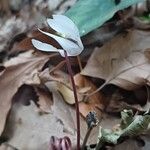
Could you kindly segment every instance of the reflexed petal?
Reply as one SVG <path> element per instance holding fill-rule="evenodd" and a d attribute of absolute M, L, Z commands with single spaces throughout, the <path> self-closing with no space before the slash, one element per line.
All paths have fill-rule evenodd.
<path fill-rule="evenodd" d="M 51 25 L 51 21 L 48 23 L 51 28 L 52 28 L 59 33 L 62 33 L 60 34 L 65 35 L 66 38 L 69 38 L 74 40 L 78 43 L 79 47 L 83 50 L 84 48 L 82 42 L 80 38 L 79 31 L 77 27 L 71 19 L 63 15 L 53 15 L 53 18 L 55 18 L 50 20 L 53 20 Z"/>
<path fill-rule="evenodd" d="M 45 32 L 39 29 L 39 31 L 46 35 L 51 37 L 55 39 L 61 46 L 65 51 L 66 49 L 66 51 L 69 57 L 70 56 L 74 56 L 78 55 L 82 52 L 83 48 L 82 50 L 80 46 L 79 48 L 79 45 L 67 39 L 57 36 L 47 32 Z"/>
<path fill-rule="evenodd" d="M 34 39 L 31 40 L 34 47 L 39 50 L 46 52 L 59 52 L 61 55 L 62 56 L 64 57 L 64 50 L 62 49 L 58 49 L 49 44 L 45 43 L 42 42 Z"/>
<path fill-rule="evenodd" d="M 53 15 L 53 19 L 47 19 L 47 22 L 50 27 L 59 33 L 62 33 L 60 34 L 65 35 L 66 38 L 70 38 L 74 40 L 77 40 L 77 38 L 80 38 L 78 29 L 72 20 L 65 16 L 61 15 Z"/>
<path fill-rule="evenodd" d="M 30 40 L 32 41 L 33 46 L 39 50 L 49 52 L 49 51 L 54 52 L 58 52 L 57 48 L 56 48 L 49 44 L 45 43 L 42 42 L 34 39 Z"/>

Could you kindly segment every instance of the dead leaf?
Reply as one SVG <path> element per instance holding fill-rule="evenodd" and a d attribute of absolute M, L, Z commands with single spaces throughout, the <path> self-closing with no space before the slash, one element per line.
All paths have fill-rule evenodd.
<path fill-rule="evenodd" d="M 0 11 L 9 12 L 9 0 L 1 0 L 0 3 Z"/>
<path fill-rule="evenodd" d="M 13 38 L 14 37 L 18 34 L 26 31 L 27 27 L 27 26 L 23 20 L 21 18 L 11 17 L 11 18 L 7 20 L 3 26 L 0 26 L 0 43 L 1 41 L 0 48 L 0 52 L 6 50 L 8 50 L 9 46 L 10 43 L 9 43 Z"/>
<path fill-rule="evenodd" d="M 109 149 L 110 150 L 123 150 L 121 149 L 126 150 L 149 150 L 150 142 L 150 138 L 147 134 L 146 136 L 139 136 L 142 137 L 138 140 L 139 139 L 129 139 L 120 144 L 117 145 Z"/>
<path fill-rule="evenodd" d="M 34 87 L 35 90 L 37 94 L 38 98 L 38 102 L 37 102 L 41 111 L 45 113 L 50 113 L 51 111 L 51 105 L 53 104 L 52 99 L 52 95 L 47 88 L 43 86 L 44 87 Z"/>
<path fill-rule="evenodd" d="M 53 93 L 54 105 L 52 105 L 52 111 L 51 113 L 43 114 L 39 113 L 40 110 L 38 108 L 31 100 L 31 104 L 27 106 L 25 106 L 19 103 L 15 103 L 12 108 L 8 119 L 7 125 L 3 134 L 4 137 L 8 137 L 8 144 L 9 144 L 19 149 L 27 149 L 46 150 L 48 149 L 49 141 L 51 136 L 56 136 L 60 138 L 67 136 L 71 139 L 73 146 L 76 144 L 76 123 L 75 110 L 69 105 L 64 102 L 61 95 L 57 92 L 54 89 Z M 80 117 L 81 125 L 81 140 L 82 142 L 85 135 L 87 126 L 85 121 L 84 121 L 82 117 Z M 90 138 L 91 137 L 88 143 L 96 143 L 97 137 L 98 136 L 94 136 L 98 133 L 98 128 L 94 128 L 96 129 L 92 131 Z"/>
<path fill-rule="evenodd" d="M 103 93 L 98 92 L 96 93 L 89 98 L 90 99 L 86 101 L 88 102 L 83 102 L 83 101 L 79 103 L 79 109 L 81 114 L 85 117 L 86 117 L 89 112 L 95 111 L 100 115 L 102 110 L 104 109 L 105 105 L 105 99 L 103 95 L 101 94 Z M 75 83 L 79 90 L 84 88 L 89 87 L 89 89 L 87 88 L 88 90 L 84 93 L 83 94 L 87 93 L 88 94 L 96 90 L 97 89 L 95 85 L 89 80 L 84 76 L 80 74 L 78 74 L 74 76 Z"/>
<path fill-rule="evenodd" d="M 54 47 L 58 47 L 58 43 L 53 39 L 49 37 L 48 36 L 43 34 L 37 30 L 35 30 L 33 31 L 27 35 L 27 37 L 18 43 L 15 44 L 11 51 L 15 52 L 18 51 L 23 51 L 32 49 L 36 49 L 35 48 L 32 43 L 31 40 L 32 39 L 36 39 L 43 42 L 48 43 L 52 45 L 54 45 Z M 47 32 L 53 32 L 51 29 L 43 28 L 40 29 Z"/>
<path fill-rule="evenodd" d="M 6 143 L 2 143 L 4 144 L 0 145 L 0 150 L 18 150 L 16 148 Z"/>
<path fill-rule="evenodd" d="M 59 94 L 56 91 L 52 93 L 55 95 L 53 95 L 54 105 L 52 107 L 53 112 L 56 117 L 64 124 L 64 132 L 66 132 L 74 135 L 75 133 L 76 135 L 76 116 L 75 109 L 69 105 L 64 102 L 61 95 Z M 85 136 L 87 128 L 87 125 L 84 119 L 80 116 L 80 125 L 81 137 L 81 141 L 82 143 Z M 89 138 L 88 144 L 91 143 L 89 144 L 93 143 L 96 143 L 98 130 L 98 127 L 93 130 L 92 130 L 91 134 Z"/>
<path fill-rule="evenodd" d="M 27 84 L 23 85 L 19 88 L 17 92 L 13 97 L 12 101 L 13 103 L 17 102 L 22 103 L 22 104 L 27 106 L 28 105 L 29 105 L 31 100 L 35 102 L 36 104 L 38 100 L 38 98 L 37 93 L 35 91 L 33 86 L 31 85 L 25 85 Z"/>
<path fill-rule="evenodd" d="M 121 149 L 126 150 L 141 150 L 143 149 L 139 146 L 138 145 L 137 141 L 133 139 L 128 139 L 130 140 L 127 140 L 120 144 L 112 148 L 109 149 L 112 150 L 123 150 Z"/>
<path fill-rule="evenodd" d="M 150 58 L 145 57 L 145 51 L 150 48 L 150 32 L 148 32 L 133 30 L 135 31 L 129 31 L 127 35 L 122 34 L 116 37 L 106 44 L 101 48 L 96 48 L 89 60 L 86 66 L 82 72 L 83 76 L 84 75 L 101 78 L 106 80 L 106 83 L 111 83 L 121 87 L 127 90 L 132 90 L 146 84 L 149 84 L 150 80 L 150 65 L 149 60 Z"/>
<path fill-rule="evenodd" d="M 45 62 L 48 61 L 49 58 L 46 56 L 34 56 L 32 55 L 28 57 L 23 57 L 23 55 L 16 57 L 14 61 L 17 61 L 17 57 L 19 61 L 21 56 L 22 61 L 24 61 L 20 63 L 18 60 L 18 65 L 17 63 L 15 66 L 12 62 L 12 66 L 10 63 L 7 63 L 7 67 L 3 73 L 0 77 L 0 90 L 1 88 L 0 95 L 0 111 L 1 109 L 0 118 L 1 122 L 0 127 L 0 136 L 4 128 L 7 116 L 8 113 L 11 107 L 12 101 L 12 99 L 14 95 L 17 91 L 20 86 L 24 84 L 40 84 L 40 80 L 37 75 L 38 71 L 42 68 Z"/>
<path fill-rule="evenodd" d="M 7 142 L 18 149 L 23 150 L 48 150 L 50 138 L 51 136 L 55 136 L 60 137 L 69 136 L 74 144 L 76 140 L 76 136 L 77 135 L 64 132 L 64 126 L 65 122 L 63 125 L 53 113 L 43 114 L 39 113 L 39 110 L 37 106 L 31 100 L 31 104 L 29 106 L 25 106 L 21 104 L 17 103 L 14 104 L 11 110 L 7 125 L 5 131 L 4 136 L 9 138 Z"/>
<path fill-rule="evenodd" d="M 80 113 L 85 117 L 91 111 L 103 110 L 104 109 L 105 101 L 103 96 L 102 93 L 97 93 L 91 96 L 87 102 L 82 102 L 85 95 L 91 93 L 91 92 L 96 90 L 96 86 L 89 80 L 84 76 L 80 74 L 76 74 L 74 77 L 75 82 L 77 89 L 78 95 L 78 99 L 80 103 L 79 104 Z M 75 104 L 74 96 L 71 85 L 70 84 L 72 83 L 67 84 L 67 86 L 64 85 L 58 82 L 57 85 L 57 89 L 62 95 L 65 101 L 69 104 Z M 69 85 L 69 89 L 68 87 Z"/>
<path fill-rule="evenodd" d="M 136 112 L 137 111 L 144 111 L 144 107 L 142 110 L 142 107 L 138 104 L 130 104 L 126 103 L 127 99 L 123 97 L 119 91 L 117 91 L 110 96 L 112 97 L 107 97 L 109 100 L 109 102 L 105 110 L 106 112 L 111 113 L 119 113 L 125 109 L 131 109 Z M 132 99 L 133 101 L 135 100 L 133 99 Z"/>
<path fill-rule="evenodd" d="M 71 86 L 69 85 L 71 84 L 66 84 L 66 87 L 65 85 L 58 82 L 57 85 L 57 87 L 56 87 L 58 91 L 62 94 L 65 101 L 69 104 L 74 104 L 75 103 L 73 91 Z M 83 95 L 79 94 L 78 95 L 78 100 L 79 102 L 83 100 Z"/>

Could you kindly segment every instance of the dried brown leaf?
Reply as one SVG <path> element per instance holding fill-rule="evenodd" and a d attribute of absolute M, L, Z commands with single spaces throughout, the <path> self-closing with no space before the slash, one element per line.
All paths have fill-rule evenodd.
<path fill-rule="evenodd" d="M 0 11 L 8 12 L 9 10 L 9 0 L 1 0 L 0 3 Z"/>
<path fill-rule="evenodd" d="M 91 93 L 91 92 L 96 90 L 96 86 L 89 80 L 84 76 L 80 74 L 76 74 L 74 77 L 74 78 L 78 93 L 78 99 L 80 103 L 79 102 L 80 113 L 85 117 L 91 111 L 96 111 L 97 109 L 102 110 L 103 110 L 105 103 L 104 97 L 103 97 L 102 93 L 97 93 L 91 96 L 88 101 L 84 102 L 83 102 L 85 94 L 87 94 Z M 62 95 L 65 101 L 69 104 L 75 104 L 74 97 L 74 96 L 71 85 L 69 84 L 66 86 L 58 82 L 57 84 L 57 88 L 58 90 Z M 69 88 L 67 87 L 68 85 L 69 87 Z"/>
<path fill-rule="evenodd" d="M 29 106 L 25 106 L 21 104 L 17 103 L 14 104 L 10 112 L 10 116 L 9 116 L 7 125 L 5 131 L 4 136 L 8 137 L 9 139 L 8 143 L 21 150 L 26 149 L 33 150 L 31 149 L 42 150 L 48 150 L 49 145 L 50 137 L 55 135 L 59 137 L 69 136 L 71 138 L 72 142 L 75 142 L 75 138 L 76 136 L 77 135 L 64 132 L 64 126 L 65 122 L 63 125 L 53 113 L 43 114 L 40 113 L 38 108 L 31 100 L 31 104 Z"/>
<path fill-rule="evenodd" d="M 0 150 L 16 150 L 16 148 L 6 143 L 4 143 L 0 145 Z"/>
<path fill-rule="evenodd" d="M 0 118 L 1 122 L 0 123 L 0 136 L 4 128 L 7 116 L 12 104 L 12 99 L 14 95 L 17 91 L 20 86 L 24 84 L 40 84 L 40 80 L 37 75 L 38 71 L 40 71 L 40 70 L 44 64 L 49 58 L 46 56 L 35 56 L 31 55 L 30 57 L 23 57 L 23 54 L 21 57 L 22 62 L 20 64 L 20 58 L 19 56 L 13 60 L 16 62 L 18 57 L 18 64 L 15 64 L 14 66 L 13 62 L 11 63 L 7 63 L 7 67 L 4 72 L 0 77 L 0 90 L 1 88 L 0 95 L 0 111 L 1 109 Z"/>
<path fill-rule="evenodd" d="M 9 138 L 8 144 L 9 144 L 19 149 L 26 149 L 47 150 L 49 146 L 49 141 L 51 136 L 56 136 L 60 138 L 67 136 L 71 139 L 73 146 L 76 145 L 76 123 L 75 110 L 71 106 L 66 104 L 63 100 L 61 95 L 58 92 L 54 91 L 53 92 L 54 105 L 52 107 L 52 111 L 51 113 L 43 114 L 39 113 L 40 110 L 38 108 L 31 100 L 31 104 L 29 106 L 25 106 L 19 103 L 15 103 L 12 108 L 10 112 L 10 115 L 8 119 L 8 122 L 3 135 L 4 136 Z M 85 121 L 84 121 L 82 117 L 80 117 L 81 123 L 81 141 L 82 141 L 85 135 L 87 126 Z M 91 137 L 88 143 L 96 143 L 97 138 L 98 128 L 95 128 L 92 132 L 90 137 Z"/>
<path fill-rule="evenodd" d="M 34 38 L 35 39 L 39 40 L 43 42 L 48 43 L 55 46 L 56 47 L 58 46 L 57 42 L 53 39 L 43 34 L 37 30 L 35 30 L 31 32 L 28 36 L 29 37 L 27 37 L 15 45 L 14 46 L 12 50 L 13 52 L 17 51 L 21 51 L 25 50 L 23 51 L 27 50 L 34 49 L 36 48 L 32 45 L 31 40 L 32 39 Z M 46 28 L 42 28 L 42 30 L 48 32 L 52 32 L 51 30 Z"/>
<path fill-rule="evenodd" d="M 53 104 L 51 92 L 50 94 L 49 90 L 45 87 L 36 87 L 34 88 L 37 94 L 38 98 L 38 102 L 37 102 L 39 106 L 39 108 L 40 108 L 42 112 L 46 113 L 50 113 L 51 111 L 51 105 Z"/>
<path fill-rule="evenodd" d="M 66 87 L 65 85 L 58 82 L 57 84 L 57 88 L 59 92 L 63 95 L 64 100 L 69 104 L 74 104 L 75 103 L 73 91 L 70 85 L 71 84 L 66 84 Z M 79 102 L 83 100 L 83 95 L 79 94 L 78 95 L 78 100 Z"/>
<path fill-rule="evenodd" d="M 102 113 L 98 110 L 103 110 L 105 105 L 105 99 L 102 93 L 98 92 L 99 93 L 96 93 L 89 98 L 86 102 L 83 101 L 79 103 L 79 109 L 81 114 L 82 114 L 85 118 L 90 111 L 96 111 L 98 115 L 99 114 L 100 114 Z M 86 94 L 89 94 L 96 90 L 97 89 L 95 85 L 89 80 L 84 76 L 80 74 L 78 74 L 74 76 L 75 81 L 76 85 L 79 88 L 77 89 L 82 89 L 86 87 L 89 87 L 89 90 L 82 94 L 88 93 Z"/>
<path fill-rule="evenodd" d="M 55 92 L 53 92 L 54 96 L 53 98 L 54 104 L 52 107 L 53 112 L 56 117 L 64 124 L 64 132 L 69 133 L 72 135 L 76 134 L 76 118 L 75 109 L 63 101 L 63 99 L 61 95 Z M 81 140 L 82 142 L 84 137 L 85 136 L 87 127 L 86 123 L 82 117 L 80 117 L 80 121 Z M 97 136 L 95 136 L 98 132 L 98 128 L 95 128 L 95 130 L 93 130 L 91 134 L 90 139 L 88 142 L 89 143 L 95 143 L 97 139 L 96 140 Z"/>
<path fill-rule="evenodd" d="M 0 26 L 0 44 L 1 42 L 0 47 L 0 52 L 5 50 L 9 50 L 8 49 L 10 45 L 10 42 L 16 35 L 26 31 L 27 30 L 27 26 L 25 22 L 21 19 L 23 18 L 10 17 L 12 18 L 8 19 L 7 20 L 4 24 Z"/>
<path fill-rule="evenodd" d="M 86 66 L 82 72 L 83 76 L 84 75 L 101 78 L 106 80 L 106 83 L 111 83 L 121 87 L 128 90 L 132 90 L 146 84 L 149 84 L 150 80 L 150 65 L 149 60 L 150 58 L 145 57 L 145 53 L 150 47 L 150 32 L 146 32 L 134 30 L 135 31 L 130 31 L 125 35 L 120 35 L 116 37 L 106 44 L 101 48 L 96 48 L 89 60 Z"/>

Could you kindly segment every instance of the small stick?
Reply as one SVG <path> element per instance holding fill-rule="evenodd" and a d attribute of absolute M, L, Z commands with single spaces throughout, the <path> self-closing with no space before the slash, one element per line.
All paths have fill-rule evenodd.
<path fill-rule="evenodd" d="M 81 61 L 80 56 L 77 56 L 77 60 L 79 65 L 80 73 L 83 69 Z"/>
<path fill-rule="evenodd" d="M 91 128 L 88 128 L 83 142 L 81 150 L 84 150 L 88 139 L 93 128 L 94 127 L 89 127 Z"/>
<path fill-rule="evenodd" d="M 55 71 L 63 67 L 66 61 L 64 61 L 66 60 L 62 61 L 49 71 L 50 74 Z"/>
<path fill-rule="evenodd" d="M 85 95 L 84 101 L 86 102 L 89 98 L 90 97 L 98 92 L 108 84 L 108 82 L 106 82 L 103 84 L 97 89 L 91 93 L 86 96 Z"/>

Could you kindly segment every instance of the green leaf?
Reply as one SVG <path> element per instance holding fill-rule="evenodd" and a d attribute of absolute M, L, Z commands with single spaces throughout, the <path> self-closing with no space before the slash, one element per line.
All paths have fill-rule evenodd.
<path fill-rule="evenodd" d="M 116 132 L 109 129 L 104 129 L 100 127 L 99 131 L 98 142 L 97 147 L 96 145 L 96 150 L 98 150 L 106 143 L 117 144 L 117 140 L 118 140 L 121 134 L 121 132 L 120 131 L 116 131 Z"/>
<path fill-rule="evenodd" d="M 125 129 L 123 131 L 121 135 L 122 136 L 135 136 L 139 135 L 148 129 L 148 125 L 150 124 L 150 115 L 140 116 L 141 115 L 137 116 L 136 116 L 132 123 Z"/>
<path fill-rule="evenodd" d="M 132 110 L 123 110 L 121 113 L 121 120 L 122 118 L 121 123 L 121 128 L 123 129 L 127 127 L 133 120 L 133 114 Z"/>
<path fill-rule="evenodd" d="M 96 150 L 98 150 L 106 143 L 117 144 L 119 138 L 127 136 L 132 137 L 137 136 L 144 132 L 148 130 L 148 126 L 150 123 L 150 111 L 149 111 L 142 115 L 133 116 L 133 112 L 130 110 L 125 110 L 121 112 L 122 119 L 121 121 L 120 128 L 115 129 L 117 130 L 104 129 L 100 127 L 98 139 L 98 143 L 96 147 Z"/>
<path fill-rule="evenodd" d="M 99 27 L 112 17 L 118 11 L 128 7 L 139 2 L 142 2 L 146 0 L 121 0 L 119 4 L 115 5 L 115 0 L 79 0 L 74 6 L 65 13 L 65 15 L 72 19 L 79 29 L 80 35 L 81 36 L 82 36 Z"/>

